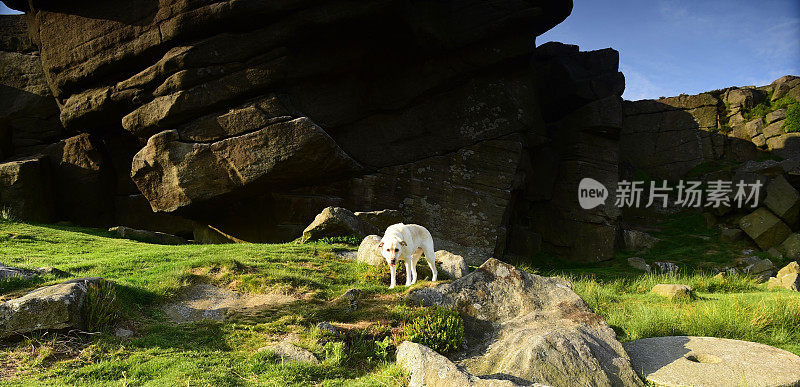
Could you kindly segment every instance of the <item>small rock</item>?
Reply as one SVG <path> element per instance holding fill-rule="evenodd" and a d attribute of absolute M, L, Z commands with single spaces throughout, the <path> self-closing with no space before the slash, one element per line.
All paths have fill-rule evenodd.
<path fill-rule="evenodd" d="M 692 288 L 686 285 L 674 284 L 658 284 L 653 287 L 651 291 L 656 294 L 670 299 L 691 299 L 692 295 Z"/>
<path fill-rule="evenodd" d="M 675 264 L 671 262 L 656 261 L 652 263 L 658 268 L 659 272 L 664 273 L 676 274 L 679 270 L 679 267 Z"/>
<path fill-rule="evenodd" d="M 36 272 L 31 270 L 19 268 L 3 266 L 0 266 L 0 280 L 4 279 L 13 278 L 31 279 L 37 276 L 39 274 Z"/>
<path fill-rule="evenodd" d="M 357 251 L 344 251 L 342 252 L 338 252 L 336 253 L 339 258 L 343 260 L 352 261 L 358 260 L 357 259 Z"/>
<path fill-rule="evenodd" d="M 764 259 L 762 260 L 757 258 L 756 257 L 757 261 L 745 267 L 743 271 L 748 274 L 755 275 L 767 272 L 774 272 L 775 267 L 772 261 L 768 259 Z"/>
<path fill-rule="evenodd" d="M 744 232 L 737 228 L 726 228 L 722 230 L 720 237 L 723 241 L 730 242 L 734 242 L 742 239 Z"/>
<path fill-rule="evenodd" d="M 352 288 L 345 292 L 340 298 L 345 300 L 349 303 L 349 307 L 350 311 L 354 311 L 358 309 L 358 301 L 362 293 L 361 289 Z"/>
<path fill-rule="evenodd" d="M 629 266 L 642 271 L 651 272 L 651 267 L 647 264 L 645 260 L 639 257 L 631 257 L 627 259 Z"/>
<path fill-rule="evenodd" d="M 36 268 L 36 272 L 42 275 L 52 274 L 53 275 L 59 277 L 68 277 L 72 275 L 69 273 L 53 267 L 42 267 L 37 269 Z"/>
<path fill-rule="evenodd" d="M 114 331 L 114 335 L 119 338 L 128 338 L 132 336 L 133 336 L 134 332 L 130 330 L 122 328 L 116 328 Z"/>
<path fill-rule="evenodd" d="M 356 254 L 356 260 L 373 266 L 379 266 L 386 265 L 386 261 L 379 253 L 378 247 L 381 238 L 377 235 L 369 235 L 363 239 Z"/>
<path fill-rule="evenodd" d="M 334 335 L 338 335 L 338 330 L 335 326 L 328 322 L 321 322 L 317 324 L 317 328 L 322 332 L 325 332 L 330 333 Z"/>
<path fill-rule="evenodd" d="M 258 349 L 258 352 L 269 351 L 274 353 L 284 361 L 304 362 L 318 364 L 319 362 L 317 358 L 309 351 L 299 347 L 286 341 L 266 346 Z"/>
<path fill-rule="evenodd" d="M 453 279 L 461 278 L 469 273 L 469 269 L 465 260 L 462 256 L 453 254 L 445 250 L 440 250 L 435 252 L 436 262 L 439 263 L 440 269 L 448 278 Z"/>
<path fill-rule="evenodd" d="M 660 240 L 647 233 L 641 231 L 635 230 L 623 230 L 623 238 L 626 249 L 633 251 L 645 251 L 649 249 L 656 243 Z"/>

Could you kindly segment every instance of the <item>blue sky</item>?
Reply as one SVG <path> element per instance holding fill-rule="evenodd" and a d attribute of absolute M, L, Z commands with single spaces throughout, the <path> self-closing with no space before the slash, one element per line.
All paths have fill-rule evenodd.
<path fill-rule="evenodd" d="M 786 74 L 800 75 L 800 0 L 574 0 L 574 10 L 567 20 L 538 38 L 537 45 L 552 40 L 579 45 L 583 51 L 611 47 L 620 51 L 620 68 L 626 77 L 626 90 L 623 97 L 630 100 L 676 95 L 682 93 L 692 94 L 730 86 L 765 85 Z M 0 14 L 13 12 L 0 3 Z"/>
<path fill-rule="evenodd" d="M 579 45 L 583 51 L 612 47 L 620 52 L 620 68 L 626 77 L 626 90 L 623 97 L 631 100 L 696 93 L 730 86 L 765 85 L 784 75 L 800 75 L 800 1 L 796 0 L 612 0 L 574 0 L 574 11 L 564 22 L 537 38 L 537 45 L 550 41 L 558 41 Z"/>

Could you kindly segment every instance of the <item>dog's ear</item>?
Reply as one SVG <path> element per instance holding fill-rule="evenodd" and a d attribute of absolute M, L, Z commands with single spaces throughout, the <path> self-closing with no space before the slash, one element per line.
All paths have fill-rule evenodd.
<path fill-rule="evenodd" d="M 400 241 L 400 245 L 405 246 L 407 246 L 407 243 L 404 241 Z"/>

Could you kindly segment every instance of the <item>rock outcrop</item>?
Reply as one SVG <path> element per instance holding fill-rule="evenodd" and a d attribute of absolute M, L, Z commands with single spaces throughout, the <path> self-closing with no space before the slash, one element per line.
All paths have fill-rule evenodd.
<path fill-rule="evenodd" d="M 652 177 L 676 180 L 682 177 L 693 168 L 703 163 L 724 160 L 740 162 L 757 159 L 768 152 L 785 159 L 800 158 L 800 133 L 786 133 L 784 129 L 786 109 L 777 104 L 779 100 L 785 103 L 800 102 L 800 77 L 785 76 L 766 86 L 735 87 L 693 95 L 684 95 L 654 100 L 624 101 L 625 116 L 620 145 L 621 161 L 630 164 Z M 765 112 L 763 116 L 758 116 L 758 110 Z"/>
<path fill-rule="evenodd" d="M 577 47 L 553 42 L 536 47 L 534 38 L 562 21 L 571 11 L 571 0 L 502 1 L 452 0 L 432 3 L 391 0 L 269 3 L 246 1 L 196 3 L 174 0 L 157 3 L 138 0 L 119 5 L 82 2 L 57 7 L 45 2 L 11 2 L 27 13 L 30 34 L 24 50 L 38 50 L 41 94 L 55 99 L 61 125 L 54 136 L 36 135 L 42 146 L 60 141 L 79 146 L 85 164 L 61 157 L 56 146 L 51 164 L 69 166 L 52 174 L 57 186 L 73 178 L 91 183 L 70 188 L 91 190 L 91 195 L 56 195 L 67 199 L 55 202 L 54 219 L 92 225 L 120 225 L 176 233 L 160 216 L 131 217 L 132 196 L 142 195 L 154 211 L 194 220 L 240 240 L 274 242 L 296 239 L 322 208 L 334 206 L 363 211 L 393 207 L 403 221 L 425 225 L 433 234 L 437 246 L 463 256 L 471 264 L 480 264 L 486 256 L 529 255 L 547 246 L 571 261 L 595 261 L 611 258 L 615 245 L 618 213 L 612 206 L 584 212 L 573 200 L 575 183 L 588 175 L 612 187 L 616 182 L 624 78 L 618 70 L 618 53 L 611 49 L 582 52 Z M 19 16 L 14 35 L 26 39 Z"/>
<path fill-rule="evenodd" d="M 465 320 L 466 350 L 453 356 L 456 362 L 472 375 L 490 375 L 497 379 L 509 379 L 523 385 L 538 383 L 554 386 L 592 385 L 603 386 L 619 385 L 638 386 L 642 383 L 631 368 L 629 359 L 615 335 L 603 318 L 595 314 L 579 296 L 572 291 L 570 283 L 560 278 L 549 278 L 530 274 L 495 259 L 489 259 L 473 273 L 447 284 L 418 290 L 409 294 L 410 301 L 422 305 L 437 305 L 458 311 Z"/>

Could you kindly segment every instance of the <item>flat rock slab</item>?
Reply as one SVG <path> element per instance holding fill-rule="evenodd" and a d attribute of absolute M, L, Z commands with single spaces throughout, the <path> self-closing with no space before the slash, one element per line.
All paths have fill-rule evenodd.
<path fill-rule="evenodd" d="M 254 308 L 261 308 L 289 303 L 297 299 L 290 296 L 275 294 L 266 294 L 244 295 L 238 292 L 208 284 L 199 284 L 186 289 L 176 301 L 163 306 L 164 312 L 174 321 L 180 323 L 198 321 L 206 319 L 218 321 L 224 320 L 229 311 L 242 311 Z"/>
<path fill-rule="evenodd" d="M 669 336 L 642 339 L 622 344 L 630 357 L 634 369 L 641 377 L 658 386 L 790 386 L 800 385 L 800 357 L 784 350 L 758 343 L 719 338 L 684 336 Z"/>

